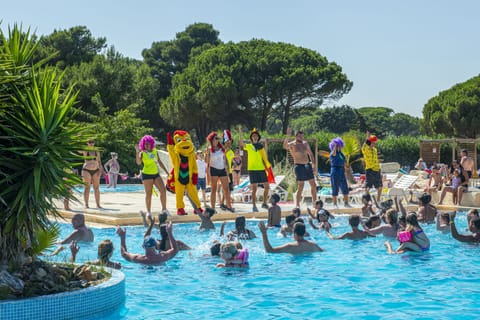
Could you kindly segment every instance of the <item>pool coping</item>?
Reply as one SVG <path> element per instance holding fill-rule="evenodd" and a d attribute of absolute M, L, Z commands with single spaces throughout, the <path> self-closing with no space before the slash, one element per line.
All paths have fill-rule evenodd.
<path fill-rule="evenodd" d="M 72 216 L 77 213 L 82 213 L 85 217 L 87 225 L 97 225 L 103 227 L 137 225 L 143 225 L 143 221 L 138 211 L 145 210 L 145 197 L 144 193 L 111 193 L 101 194 L 101 203 L 104 208 L 84 208 L 82 203 L 74 201 L 71 205 L 72 210 L 64 210 L 62 201 L 56 201 L 57 212 L 59 213 L 59 221 L 69 223 Z M 232 205 L 237 211 L 234 213 L 217 208 L 217 213 L 212 218 L 213 222 L 234 220 L 239 215 L 245 216 L 248 219 L 264 219 L 268 218 L 268 210 L 260 207 L 261 202 L 257 204 L 260 212 L 252 212 L 252 203 L 237 202 Z M 167 193 L 167 207 L 171 213 L 169 220 L 175 223 L 200 223 L 200 218 L 192 213 L 193 210 L 188 202 L 185 208 L 189 215 L 181 216 L 176 215 L 176 203 L 175 196 Z M 361 212 L 360 205 L 354 203 L 352 208 L 345 208 L 341 206 L 337 209 L 327 203 L 324 207 L 335 215 L 340 215 L 357 213 Z M 293 202 L 280 203 L 282 211 L 282 217 L 289 215 L 295 206 Z M 447 204 L 436 207 L 440 210 L 469 210 L 466 206 L 458 207 Z M 160 204 L 158 198 L 152 198 L 152 205 L 153 213 L 155 217 L 160 213 Z M 313 207 L 308 203 L 301 203 L 301 211 L 305 216 L 307 213 L 306 207 Z M 406 210 L 416 210 L 417 206 L 410 203 L 406 205 Z M 89 203 L 94 202 L 92 194 Z"/>
<path fill-rule="evenodd" d="M 112 275 L 108 280 L 93 286 L 84 289 L 18 300 L 8 300 L 0 301 L 0 319 L 23 319 L 50 320 L 73 319 L 88 319 L 95 315 L 102 314 L 112 313 L 124 303 L 125 299 L 125 275 L 121 271 L 109 268 L 104 269 Z"/>

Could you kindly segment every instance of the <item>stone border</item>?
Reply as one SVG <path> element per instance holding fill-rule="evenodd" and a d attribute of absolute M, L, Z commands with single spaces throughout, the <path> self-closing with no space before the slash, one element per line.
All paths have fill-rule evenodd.
<path fill-rule="evenodd" d="M 10 300 L 0 301 L 0 319 L 7 319 L 11 320 L 22 319 L 50 320 L 73 319 L 89 319 L 96 315 L 109 314 L 113 312 L 125 302 L 125 275 L 120 271 L 108 268 L 105 269 L 112 275 L 110 279 L 97 285 L 80 290 L 49 295 L 19 300 Z"/>

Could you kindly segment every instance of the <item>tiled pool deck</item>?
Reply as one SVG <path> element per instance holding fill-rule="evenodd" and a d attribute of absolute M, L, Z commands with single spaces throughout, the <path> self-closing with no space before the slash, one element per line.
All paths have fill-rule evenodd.
<path fill-rule="evenodd" d="M 98 225 L 112 226 L 123 225 L 140 225 L 143 223 L 139 212 L 145 209 L 145 196 L 144 192 L 133 192 L 123 193 L 109 192 L 101 194 L 101 209 L 94 208 L 84 209 L 83 202 L 72 202 L 70 206 L 72 210 L 70 211 L 63 210 L 63 203 L 59 200 L 57 204 L 60 214 L 69 222 L 72 215 L 76 213 L 84 213 L 86 218 L 87 223 Z M 261 202 L 256 204 L 260 212 L 252 212 L 252 203 L 245 203 L 236 202 L 232 205 L 235 209 L 235 213 L 233 213 L 216 208 L 217 213 L 213 216 L 212 221 L 234 220 L 236 216 L 241 215 L 251 219 L 252 218 L 263 219 L 267 218 L 268 210 L 260 207 Z M 187 216 L 180 216 L 176 215 L 176 204 L 174 195 L 167 193 L 167 207 L 171 214 L 170 220 L 174 223 L 196 222 L 200 222 L 199 218 L 193 214 L 193 209 L 189 203 L 185 200 L 186 206 Z M 326 204 L 324 207 L 334 214 L 343 214 L 360 213 L 360 205 L 354 204 L 352 208 L 345 208 L 340 205 L 339 209 L 334 209 L 332 205 Z M 295 206 L 293 201 L 288 202 L 282 202 L 279 204 L 282 209 L 282 216 L 289 215 Z M 160 199 L 154 195 L 152 199 L 152 204 L 153 214 L 156 215 L 161 211 Z M 307 206 L 311 208 L 311 204 L 301 204 L 301 209 L 302 213 L 306 214 Z M 90 206 L 95 203 L 92 193 L 90 196 Z M 414 209 L 416 206 L 409 205 L 407 209 Z M 82 194 L 77 194 L 78 198 L 83 200 Z M 443 206 L 446 209 L 450 207 Z"/>

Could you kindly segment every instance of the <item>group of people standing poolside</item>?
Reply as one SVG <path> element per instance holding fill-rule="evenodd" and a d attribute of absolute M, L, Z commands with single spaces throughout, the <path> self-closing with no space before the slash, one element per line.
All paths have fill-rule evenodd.
<path fill-rule="evenodd" d="M 231 193 L 234 187 L 240 184 L 240 177 L 243 166 L 242 152 L 247 151 L 247 168 L 252 194 L 252 212 L 258 212 L 257 201 L 257 194 L 258 186 L 263 186 L 263 199 L 262 208 L 268 209 L 267 201 L 269 196 L 269 174 L 273 175 L 263 142 L 259 131 L 254 128 L 250 133 L 248 142 L 244 142 L 241 127 L 239 127 L 239 141 L 237 150 L 232 150 L 233 139 L 229 130 L 224 130 L 221 138 L 216 132 L 212 132 L 206 137 L 209 146 L 206 150 L 197 152 L 197 165 L 199 173 L 197 187 L 202 193 L 203 204 L 207 207 L 205 190 L 208 183 L 211 188 L 210 207 L 215 208 L 217 200 L 217 189 L 222 191 L 219 195 L 219 203 L 222 210 L 233 212 Z M 166 205 L 166 190 L 160 170 L 168 172 L 158 155 L 154 138 L 146 134 L 135 147 L 136 151 L 136 164 L 142 166 L 140 177 L 145 189 L 146 214 L 151 217 L 152 205 L 151 199 L 156 187 L 158 191 L 163 212 L 168 212 Z M 90 187 L 92 184 L 97 208 L 101 208 L 100 199 L 100 178 L 106 174 L 109 187 L 116 187 L 120 169 L 117 153 L 111 152 L 111 159 L 102 165 L 100 153 L 94 146 L 94 141 L 89 139 L 86 150 L 81 153 L 86 157 L 82 170 L 82 177 L 85 185 L 84 194 L 84 200 L 85 208 L 89 208 Z M 289 127 L 283 146 L 293 157 L 295 174 L 298 185 L 295 202 L 296 207 L 300 207 L 300 202 L 305 182 L 309 183 L 313 202 L 316 200 L 317 190 L 315 181 L 316 171 L 316 162 L 308 142 L 304 140 L 304 132 L 298 131 L 295 135 L 295 139 L 290 141 L 291 130 Z M 348 207 L 348 187 L 344 171 L 345 157 L 342 152 L 343 142 L 340 138 L 336 138 L 330 143 L 332 168 L 332 188 L 335 206 L 339 189 L 343 192 L 346 207 Z M 67 200 L 65 209 L 69 209 Z"/>
<path fill-rule="evenodd" d="M 205 190 L 208 183 L 211 187 L 210 200 L 210 208 L 215 209 L 217 202 L 217 191 L 221 189 L 218 199 L 220 209 L 233 212 L 231 193 L 234 187 L 240 183 L 240 175 L 243 165 L 241 151 L 247 151 L 247 167 L 252 195 L 252 212 L 258 212 L 257 201 L 257 192 L 259 185 L 263 187 L 263 197 L 262 208 L 268 209 L 267 201 L 270 193 L 269 183 L 273 176 L 271 165 L 268 159 L 264 145 L 261 141 L 260 132 L 254 128 L 250 133 L 248 142 L 244 142 L 241 128 L 239 126 L 239 148 L 233 151 L 232 146 L 233 140 L 229 130 L 224 130 L 221 137 L 214 131 L 207 136 L 208 147 L 205 151 L 197 151 L 197 160 L 198 176 L 197 189 L 202 192 L 203 205 L 207 207 Z M 146 197 L 147 216 L 151 216 L 151 207 L 152 187 L 156 186 L 160 195 L 162 207 L 162 211 L 168 212 L 165 207 L 165 190 L 160 173 L 160 167 L 168 174 L 164 165 L 159 159 L 155 145 L 155 140 L 150 136 L 144 136 L 136 148 L 137 154 L 137 164 L 143 164 L 142 175 L 142 180 L 145 187 Z M 294 159 L 295 171 L 298 183 L 299 191 L 296 198 L 296 204 L 299 208 L 301 192 L 306 181 L 310 184 L 313 200 L 316 201 L 316 189 L 315 180 L 316 168 L 313 154 L 307 141 L 303 140 L 303 132 L 297 132 L 294 140 L 289 142 L 290 129 L 288 129 L 287 136 L 284 143 L 284 148 L 290 151 Z M 341 153 L 341 149 L 337 147 L 339 158 Z M 345 178 L 342 183 L 346 184 Z"/>

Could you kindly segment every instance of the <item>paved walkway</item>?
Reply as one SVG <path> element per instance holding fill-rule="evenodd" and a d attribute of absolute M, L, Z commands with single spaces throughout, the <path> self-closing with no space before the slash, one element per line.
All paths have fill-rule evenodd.
<path fill-rule="evenodd" d="M 83 196 L 80 192 L 74 194 L 81 202 L 71 202 L 70 206 L 72 210 L 68 211 L 64 210 L 62 201 L 56 201 L 56 205 L 61 216 L 69 221 L 73 214 L 78 213 L 84 213 L 87 222 L 100 226 L 135 225 L 142 225 L 143 221 L 139 213 L 141 210 L 145 211 L 145 195 L 143 191 L 141 192 L 107 192 L 101 193 L 101 209 L 93 208 L 85 209 L 83 205 Z M 260 212 L 252 212 L 252 203 L 236 202 L 232 205 L 235 209 L 235 213 L 233 213 L 216 208 L 217 213 L 212 218 L 213 221 L 234 220 L 236 216 L 242 215 L 249 219 L 266 219 L 269 211 L 261 208 L 261 202 L 256 204 Z M 176 215 L 176 203 L 174 195 L 167 192 L 167 207 L 171 214 L 170 220 L 175 223 L 200 222 L 199 218 L 193 214 L 193 208 L 185 197 L 187 216 L 180 216 Z M 355 213 L 360 214 L 360 204 L 352 204 L 353 208 L 344 208 L 334 209 L 331 204 L 326 204 L 325 208 L 334 214 L 350 214 Z M 293 201 L 281 202 L 279 204 L 282 209 L 282 216 L 284 217 L 289 214 L 295 206 Z M 161 210 L 161 206 L 159 197 L 154 195 L 152 199 L 152 207 L 154 215 L 158 215 Z M 445 205 L 436 207 L 440 210 L 469 210 L 469 206 L 456 207 L 447 202 Z M 307 206 L 312 207 L 311 203 L 301 204 L 302 214 L 307 214 L 306 210 Z M 95 203 L 93 192 L 90 193 L 90 205 Z M 416 205 L 409 204 L 406 209 L 409 210 L 416 210 Z"/>
<path fill-rule="evenodd" d="M 139 212 L 145 209 L 145 196 L 144 192 L 130 192 L 126 193 L 114 192 L 106 192 L 101 194 L 101 209 L 93 208 L 85 209 L 83 205 L 83 195 L 79 193 L 75 193 L 76 197 L 82 202 L 70 202 L 71 211 L 63 210 L 63 202 L 57 200 L 56 205 L 60 213 L 65 219 L 69 220 L 74 213 L 84 213 L 87 221 L 93 223 L 111 226 L 122 225 L 140 225 L 143 223 Z M 216 209 L 217 213 L 212 218 L 213 221 L 233 220 L 240 214 L 248 218 L 259 218 L 263 219 L 267 218 L 268 210 L 261 208 L 261 202 L 256 204 L 260 212 L 252 212 L 252 203 L 235 202 L 233 205 L 235 209 L 235 213 L 224 211 L 217 207 Z M 167 207 L 171 214 L 171 218 L 172 222 L 199 222 L 200 220 L 197 216 L 193 214 L 193 209 L 188 200 L 185 200 L 187 216 L 180 216 L 176 215 L 176 205 L 175 196 L 167 192 Z M 327 205 L 325 208 L 335 214 L 347 214 L 360 212 L 360 207 L 333 209 L 333 207 Z M 294 207 L 294 202 L 281 202 L 282 216 L 289 215 Z M 154 195 L 152 199 L 152 204 L 153 214 L 158 215 L 161 210 L 160 199 Z M 302 213 L 306 214 L 307 204 L 301 204 Z M 95 203 L 93 192 L 90 195 L 90 206 Z M 307 205 L 311 208 L 311 203 Z"/>

